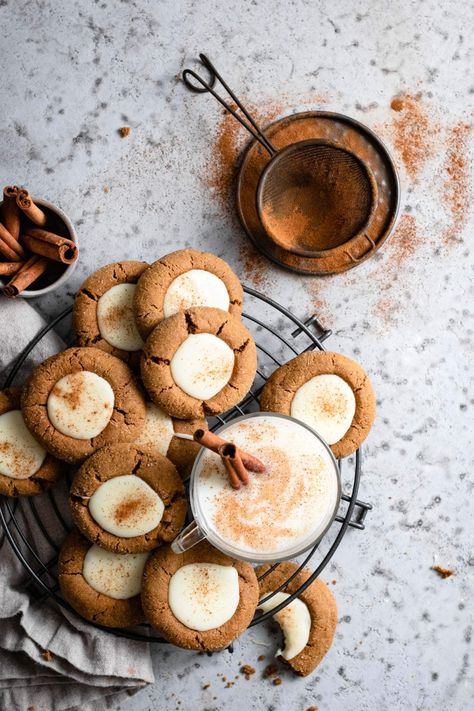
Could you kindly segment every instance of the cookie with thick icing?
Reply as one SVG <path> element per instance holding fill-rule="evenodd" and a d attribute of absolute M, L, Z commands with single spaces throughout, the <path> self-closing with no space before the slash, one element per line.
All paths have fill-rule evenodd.
<path fill-rule="evenodd" d="M 367 373 L 360 365 L 351 359 L 338 353 L 314 351 L 301 354 L 276 370 L 268 380 L 263 389 L 260 402 L 262 410 L 290 415 L 310 426 L 329 444 L 336 458 L 346 457 L 359 448 L 367 436 L 375 419 L 376 405 L 375 395 Z"/>
<path fill-rule="evenodd" d="M 74 477 L 70 490 L 70 505 L 74 522 L 84 536 L 101 547 L 116 553 L 137 553 L 149 551 L 175 538 L 183 526 L 187 509 L 184 485 L 174 465 L 165 457 L 157 453 L 153 454 L 134 444 L 115 444 L 103 447 L 84 462 Z"/>
<path fill-rule="evenodd" d="M 200 306 L 219 308 L 237 317 L 241 316 L 243 300 L 243 290 L 238 278 L 226 262 L 213 254 L 191 249 L 185 249 L 176 251 L 161 258 L 144 271 L 137 284 L 134 303 L 136 322 L 142 336 L 145 340 L 157 324 L 164 319 L 189 308 Z"/>
<path fill-rule="evenodd" d="M 149 336 L 144 346 L 141 365 L 141 375 L 146 389 L 152 401 L 170 415 L 179 419 L 189 419 L 223 413 L 238 403 L 248 392 L 255 377 L 257 360 L 255 343 L 250 333 L 238 319 L 219 309 L 204 307 L 196 307 L 176 314 L 160 322 Z"/>
<path fill-rule="evenodd" d="M 142 586 L 142 604 L 147 619 L 158 632 L 175 645 L 188 649 L 203 651 L 216 651 L 224 649 L 247 628 L 255 612 L 259 594 L 257 578 L 251 564 L 233 559 L 214 548 L 208 542 L 202 542 L 181 554 L 175 554 L 169 546 L 159 549 L 151 555 L 146 564 Z"/>

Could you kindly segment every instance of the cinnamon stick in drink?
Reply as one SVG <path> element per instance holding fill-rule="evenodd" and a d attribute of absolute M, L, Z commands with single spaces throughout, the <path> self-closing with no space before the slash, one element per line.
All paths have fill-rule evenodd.
<path fill-rule="evenodd" d="M 196 441 L 203 446 L 217 453 L 218 453 L 219 447 L 229 443 L 225 440 L 212 432 L 198 429 L 194 432 L 193 436 Z M 239 454 L 246 469 L 253 472 L 265 472 L 265 465 L 256 457 L 237 448 L 235 449 Z"/>
<path fill-rule="evenodd" d="M 231 460 L 229 456 L 221 455 L 221 458 L 223 462 L 229 477 L 231 485 L 236 490 L 240 489 L 240 482 Z"/>
<path fill-rule="evenodd" d="M 76 260 L 78 255 L 78 250 L 76 244 L 71 240 L 39 228 L 30 228 L 20 238 L 21 243 L 29 250 L 34 253 L 64 264 L 70 264 Z"/>
<path fill-rule="evenodd" d="M 20 261 L 25 257 L 25 253 L 18 241 L 14 239 L 4 225 L 0 222 L 0 253 L 9 261 Z"/>
<path fill-rule="evenodd" d="M 246 486 L 249 482 L 249 476 L 241 457 L 237 450 L 236 445 L 229 443 L 219 447 L 219 453 L 222 459 L 229 458 L 231 464 L 239 480 Z"/>
<path fill-rule="evenodd" d="M 20 189 L 17 195 L 16 199 L 18 207 L 36 224 L 40 226 L 44 226 L 47 220 L 46 214 L 34 203 L 28 191 L 24 189 Z"/>
<path fill-rule="evenodd" d="M 44 273 L 48 266 L 48 261 L 46 258 L 35 255 L 30 258 L 2 290 L 4 295 L 9 298 L 13 298 L 17 296 Z"/>
<path fill-rule="evenodd" d="M 24 262 L 19 261 L 17 262 L 0 262 L 0 276 L 10 276 L 18 272 L 23 266 Z"/>
<path fill-rule="evenodd" d="M 14 239 L 18 241 L 20 230 L 20 211 L 16 201 L 17 195 L 20 189 L 18 186 L 6 186 L 3 190 L 2 220 L 5 227 Z"/>

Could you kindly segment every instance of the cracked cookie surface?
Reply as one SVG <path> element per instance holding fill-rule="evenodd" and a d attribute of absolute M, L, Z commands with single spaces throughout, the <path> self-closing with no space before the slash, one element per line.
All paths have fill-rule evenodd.
<path fill-rule="evenodd" d="M 172 541 L 180 531 L 184 523 L 187 507 L 184 486 L 175 466 L 164 456 L 151 453 L 141 447 L 131 444 L 105 445 L 84 462 L 76 474 L 71 485 L 69 500 L 74 523 L 86 538 L 103 548 L 118 553 L 136 553 L 150 551 L 166 542 Z M 147 533 L 127 538 L 111 533 L 100 526 L 90 513 L 89 504 L 91 498 L 101 485 L 119 476 L 134 475 L 146 483 L 160 498 L 164 505 L 162 517 L 158 525 Z"/>
<path fill-rule="evenodd" d="M 135 382 L 132 371 L 123 361 L 101 350 L 94 348 L 70 348 L 47 359 L 33 370 L 23 389 L 21 400 L 21 408 L 27 427 L 46 450 L 58 458 L 73 463 L 80 462 L 107 443 L 134 441 L 139 435 L 143 427 L 145 416 L 145 405 L 143 397 Z M 113 410 L 107 425 L 98 435 L 86 440 L 64 434 L 54 427 L 49 418 L 47 406 L 49 396 L 58 381 L 66 375 L 83 372 L 87 371 L 96 374 L 110 385 L 114 396 Z"/>
<path fill-rule="evenodd" d="M 347 457 L 358 449 L 367 436 L 375 419 L 376 405 L 375 395 L 367 373 L 360 365 L 351 359 L 338 353 L 314 351 L 301 354 L 276 370 L 267 381 L 263 389 L 260 402 L 261 410 L 291 415 L 292 402 L 298 389 L 313 378 L 322 375 L 337 375 L 352 389 L 355 400 L 355 412 L 349 427 L 342 437 L 330 447 L 336 458 Z"/>
<path fill-rule="evenodd" d="M 257 361 L 255 343 L 250 333 L 237 318 L 222 310 L 208 307 L 195 307 L 171 316 L 157 325 L 148 338 L 144 346 L 141 365 L 141 375 L 147 391 L 153 402 L 173 417 L 180 419 L 188 419 L 223 413 L 241 400 L 249 390 L 255 377 Z M 207 399 L 196 398 L 184 391 L 175 381 L 172 374 L 171 363 L 176 352 L 189 336 L 199 334 L 209 334 L 221 340 L 234 354 L 233 367 L 227 382 L 217 393 Z"/>
<path fill-rule="evenodd" d="M 30 496 L 39 494 L 46 490 L 66 472 L 67 465 L 48 453 L 37 471 L 28 478 L 17 479 L 0 473 L 0 494 L 11 497 L 22 496 Z M 0 392 L 0 416 L 9 412 L 20 410 L 21 394 L 21 387 L 11 387 Z M 0 440 L 0 449 L 6 445 Z"/>
<path fill-rule="evenodd" d="M 229 304 L 228 312 L 237 317 L 241 316 L 243 300 L 243 289 L 237 276 L 226 262 L 213 254 L 191 249 L 177 250 L 161 258 L 149 267 L 140 278 L 136 289 L 134 306 L 137 325 L 142 336 L 145 340 L 157 324 L 166 317 L 165 298 L 170 287 L 177 278 L 193 270 L 205 271 L 218 278 L 223 284 L 227 292 Z M 199 298 L 199 303 L 193 302 L 191 289 L 190 299 L 192 303 L 186 303 L 185 307 L 202 306 L 213 306 L 214 304 L 204 303 Z"/>
<path fill-rule="evenodd" d="M 285 662 L 300 676 L 305 676 L 309 674 L 317 667 L 332 645 L 337 623 L 337 610 L 335 598 L 325 583 L 317 578 L 299 595 L 299 599 L 307 606 L 311 619 L 311 626 L 307 643 L 300 653 Z M 299 567 L 298 563 L 288 562 L 282 562 L 259 582 L 261 599 L 267 593 L 275 591 L 292 575 L 296 572 Z M 312 572 L 305 567 L 288 585 L 283 588 L 283 592 L 290 594 L 294 593 L 310 576 Z M 256 569 L 255 574 L 259 577 L 271 569 L 271 565 L 262 565 Z"/>
<path fill-rule="evenodd" d="M 64 542 L 60 552 L 58 564 L 58 579 L 63 596 L 78 613 L 87 620 L 100 625 L 117 628 L 124 628 L 145 622 L 140 593 L 126 599 L 116 599 L 96 590 L 88 583 L 83 574 L 84 562 L 86 555 L 91 548 L 93 544 L 75 530 L 69 534 Z"/>
<path fill-rule="evenodd" d="M 169 546 L 159 549 L 152 554 L 146 563 L 142 585 L 142 604 L 147 619 L 153 627 L 169 641 L 180 647 L 201 651 L 218 651 L 224 649 L 246 629 L 253 618 L 258 600 L 259 590 L 256 575 L 251 564 L 231 558 L 204 541 L 181 554 L 174 554 Z M 238 574 L 239 596 L 238 606 L 231 618 L 219 627 L 203 631 L 194 630 L 179 621 L 172 613 L 168 596 L 170 579 L 181 567 L 194 564 L 204 563 L 234 567 Z"/>
<path fill-rule="evenodd" d="M 98 303 L 101 298 L 114 287 L 125 284 L 135 285 L 148 266 L 147 262 L 137 261 L 123 261 L 104 266 L 89 276 L 82 284 L 75 298 L 73 310 L 73 328 L 77 337 L 78 345 L 98 348 L 123 360 L 133 367 L 138 367 L 140 359 L 140 349 L 134 350 L 126 350 L 113 346 L 101 333 L 98 316 Z M 109 310 L 109 321 L 133 318 L 133 308 L 129 309 L 122 305 Z M 129 305 L 133 307 L 133 298 Z"/>

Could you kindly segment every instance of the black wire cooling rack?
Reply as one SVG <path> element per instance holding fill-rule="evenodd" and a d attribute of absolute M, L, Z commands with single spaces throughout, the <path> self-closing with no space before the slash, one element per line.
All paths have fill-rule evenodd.
<path fill-rule="evenodd" d="M 20 561 L 29 574 L 27 585 L 33 595 L 41 599 L 52 598 L 63 608 L 73 611 L 61 594 L 57 578 L 57 563 L 59 551 L 70 527 L 64 508 L 73 471 L 70 476 L 57 483 L 42 496 L 41 516 L 34 497 L 18 500 L 0 497 L 0 518 L 6 539 Z M 324 350 L 323 342 L 332 334 L 323 328 L 315 314 L 303 322 L 281 305 L 252 288 L 244 287 L 246 298 L 243 319 L 255 339 L 258 353 L 257 375 L 251 390 L 241 402 L 224 414 L 214 418 L 208 424 L 214 429 L 236 417 L 259 409 L 258 399 L 265 381 L 276 368 L 300 353 L 317 349 Z M 254 626 L 278 612 L 301 594 L 322 572 L 336 551 L 349 527 L 363 530 L 365 517 L 372 506 L 357 499 L 361 473 L 362 454 L 359 448 L 354 456 L 339 462 L 343 491 L 337 516 L 322 540 L 307 553 L 296 571 L 275 590 L 266 596 L 266 601 L 285 588 L 304 566 L 312 565 L 312 575 L 284 601 L 265 614 L 257 614 L 249 626 Z M 70 316 L 73 308 L 69 307 L 43 328 L 21 353 L 7 377 L 3 388 L 14 384 L 18 373 L 26 359 L 46 334 Z M 164 643 L 165 639 L 155 636 L 148 625 L 141 625 L 131 630 L 121 630 L 97 626 L 112 634 L 136 640 Z M 33 537 L 26 523 L 23 506 L 43 540 Z M 259 578 L 263 579 L 280 564 L 276 563 Z M 48 548 L 52 555 L 38 554 Z"/>

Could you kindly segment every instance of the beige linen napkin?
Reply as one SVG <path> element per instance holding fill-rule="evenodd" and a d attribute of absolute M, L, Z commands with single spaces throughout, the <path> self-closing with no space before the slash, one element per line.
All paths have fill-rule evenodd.
<path fill-rule="evenodd" d="M 79 708 L 83 711 L 96 711 L 117 707 L 123 700 L 154 680 L 148 644 L 119 637 L 94 627 L 74 614 L 66 611 L 49 598 L 39 596 L 23 566 L 14 553 L 8 540 L 0 530 L 0 708 L 24 711 L 65 711 Z M 9 301 L 0 296 L 0 322 L 2 337 L 0 344 L 0 370 L 2 386 L 15 358 L 45 324 L 39 313 L 23 300 Z M 25 501 L 19 499 L 14 518 L 42 561 L 53 559 L 55 554 Z M 15 382 L 20 383 L 35 364 L 65 347 L 55 331 L 50 331 L 30 355 Z M 53 515 L 50 500 L 46 494 L 34 498 L 39 518 L 53 541 L 60 541 L 64 533 L 59 520 Z M 63 517 L 69 521 L 65 487 L 56 486 L 55 497 Z M 41 567 L 23 545 L 22 551 L 36 571 Z M 20 541 L 18 534 L 12 527 L 16 541 Z"/>

